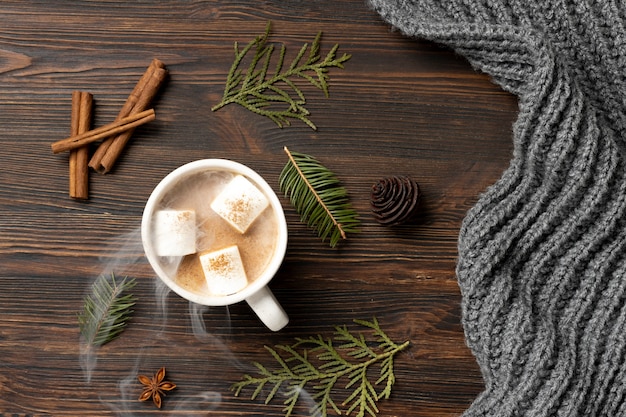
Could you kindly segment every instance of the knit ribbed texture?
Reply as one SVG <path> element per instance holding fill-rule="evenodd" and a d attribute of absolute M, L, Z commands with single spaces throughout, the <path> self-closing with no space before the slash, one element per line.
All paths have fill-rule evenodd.
<path fill-rule="evenodd" d="M 519 97 L 519 116 L 513 127 L 514 153 L 509 168 L 468 213 L 460 230 L 457 275 L 463 299 L 463 322 L 467 343 L 476 357 L 485 381 L 485 389 L 463 416 L 626 416 L 626 167 L 624 161 L 626 141 L 626 4 L 621 1 L 568 0 L 367 0 L 384 19 L 408 36 L 431 40 L 449 46 L 466 58 L 475 68 L 489 74 L 498 85 Z"/>

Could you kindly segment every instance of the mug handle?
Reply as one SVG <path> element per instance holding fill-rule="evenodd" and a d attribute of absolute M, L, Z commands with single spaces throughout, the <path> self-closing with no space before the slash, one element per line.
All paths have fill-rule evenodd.
<path fill-rule="evenodd" d="M 272 331 L 277 331 L 286 326 L 289 321 L 289 318 L 271 291 L 267 286 L 265 286 L 247 298 L 246 301 L 265 325 Z"/>

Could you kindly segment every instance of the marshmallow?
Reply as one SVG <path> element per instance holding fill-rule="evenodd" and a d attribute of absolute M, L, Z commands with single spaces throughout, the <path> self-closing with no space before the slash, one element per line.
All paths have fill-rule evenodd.
<path fill-rule="evenodd" d="M 243 234 L 269 204 L 269 202 L 264 194 L 253 184 L 243 176 L 237 175 L 232 179 L 210 205 L 213 210 L 237 230 Z"/>
<path fill-rule="evenodd" d="M 191 210 L 160 210 L 155 213 L 154 223 L 155 231 L 155 249 L 158 256 L 182 256 L 194 253 L 196 252 L 196 218 L 195 211 Z"/>
<path fill-rule="evenodd" d="M 223 296 L 233 294 L 241 290 L 246 286 L 248 282 L 237 245 L 233 245 L 220 250 L 200 255 L 199 257 L 209 290 L 212 294 Z"/>

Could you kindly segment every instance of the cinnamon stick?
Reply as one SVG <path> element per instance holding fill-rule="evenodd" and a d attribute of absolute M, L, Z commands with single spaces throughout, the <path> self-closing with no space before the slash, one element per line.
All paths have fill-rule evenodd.
<path fill-rule="evenodd" d="M 86 145 L 70 151 L 69 160 L 69 193 L 70 197 L 78 199 L 88 199 L 89 193 L 88 183 L 89 179 L 89 169 L 88 165 L 89 149 Z M 73 136 L 83 133 L 89 130 L 92 115 L 93 101 L 93 95 L 87 92 L 73 91 L 72 96 L 71 127 L 70 134 Z"/>
<path fill-rule="evenodd" d="M 53 143 L 51 146 L 53 153 L 57 153 L 78 148 L 105 138 L 113 136 L 137 127 L 155 119 L 155 114 L 154 109 L 150 109 L 132 115 L 113 122 L 98 128 L 73 136 L 64 139 Z"/>
<path fill-rule="evenodd" d="M 119 119 L 144 111 L 156 95 L 168 74 L 163 63 L 159 59 L 154 59 L 149 66 L 136 85 L 124 104 L 117 117 Z M 101 143 L 89 162 L 89 166 L 98 172 L 105 174 L 110 171 L 134 132 L 134 129 L 130 129 L 114 137 L 110 137 Z"/>
<path fill-rule="evenodd" d="M 74 136 L 79 134 L 78 130 L 80 114 L 81 92 L 79 91 L 73 91 L 72 93 L 70 127 L 70 135 Z M 69 194 L 72 198 L 76 193 L 76 183 L 75 179 L 77 168 L 76 164 L 77 162 L 77 155 L 76 150 L 71 150 L 69 157 Z"/>

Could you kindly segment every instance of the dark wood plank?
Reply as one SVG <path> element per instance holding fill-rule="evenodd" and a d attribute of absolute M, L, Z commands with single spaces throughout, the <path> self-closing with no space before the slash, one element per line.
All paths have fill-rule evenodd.
<path fill-rule="evenodd" d="M 165 399 L 164 411 L 172 415 L 282 415 L 281 404 L 233 396 L 228 388 L 257 362 L 270 359 L 262 346 L 291 343 L 295 337 L 332 334 L 334 326 L 376 316 L 385 330 L 396 340 L 412 343 L 396 360 L 397 381 L 392 398 L 380 403 L 380 416 L 452 416 L 460 414 L 483 388 L 480 373 L 463 339 L 459 290 L 455 280 L 456 240 L 463 217 L 481 193 L 501 175 L 512 155 L 511 129 L 518 103 L 452 52 L 431 43 L 407 39 L 389 29 L 361 0 L 301 2 L 257 1 L 67 1 L 54 3 L 29 0 L 0 3 L 0 146 L 0 415 L 157 415 L 153 406 L 135 401 L 141 391 L 135 375 L 167 366 L 169 378 L 180 387 Z M 193 309 L 175 294 L 163 295 L 142 253 L 138 232 L 144 202 L 162 177 L 178 166 L 198 158 L 217 157 L 235 159 L 258 171 L 277 190 L 278 175 L 286 161 L 283 147 L 314 155 L 339 175 L 362 219 L 361 232 L 331 250 L 301 223 L 286 199 L 282 200 L 289 222 L 290 240 L 286 260 L 271 286 L 292 319 L 287 328 L 275 334 L 265 329 L 245 304 L 224 308 Z M 285 43 L 290 54 L 323 30 L 322 52 L 339 42 L 341 52 L 353 54 L 343 70 L 330 70 L 331 98 L 307 87 L 311 117 L 320 129 L 316 133 L 299 122 L 280 130 L 270 121 L 231 105 L 212 113 L 221 95 L 235 40 L 243 43 L 262 33 L 268 20 L 273 21 L 272 41 Z M 68 135 L 71 91 L 77 89 L 95 94 L 95 126 L 111 121 L 153 56 L 165 61 L 171 76 L 155 104 L 158 119 L 139 129 L 112 174 L 90 176 L 91 198 L 86 202 L 71 201 L 67 195 L 67 155 L 52 155 L 49 144 Z M 110 271 L 138 278 L 136 312 L 123 336 L 87 357 L 81 350 L 76 317 L 89 284 L 101 273 Z M 379 177 L 398 174 L 410 175 L 419 182 L 424 194 L 422 213 L 416 224 L 395 228 L 379 226 L 369 214 L 369 189 Z"/>

